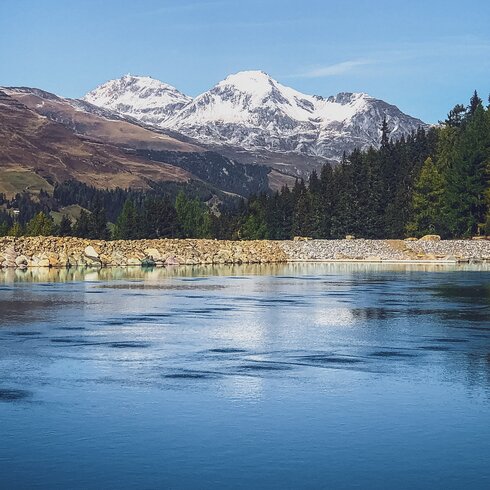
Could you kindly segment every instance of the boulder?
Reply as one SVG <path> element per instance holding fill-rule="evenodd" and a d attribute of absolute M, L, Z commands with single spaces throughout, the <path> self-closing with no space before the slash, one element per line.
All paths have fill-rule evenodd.
<path fill-rule="evenodd" d="M 90 245 L 84 248 L 84 254 L 87 258 L 92 259 L 99 259 L 99 255 L 96 251 L 93 246 Z"/>
<path fill-rule="evenodd" d="M 168 257 L 167 257 L 164 263 L 166 264 L 164 265 L 180 265 L 180 263 L 178 259 L 174 256 L 170 256 Z"/>
<path fill-rule="evenodd" d="M 19 256 L 15 258 L 15 263 L 18 267 L 27 265 L 28 261 L 28 258 L 24 255 L 19 255 Z"/>
<path fill-rule="evenodd" d="M 158 261 L 162 259 L 161 253 L 155 248 L 148 248 L 144 250 L 144 251 L 148 258 L 152 258 L 153 260 Z"/>
<path fill-rule="evenodd" d="M 156 262 L 151 258 L 146 258 L 141 261 L 141 266 L 144 267 L 154 267 L 156 266 Z"/>
<path fill-rule="evenodd" d="M 425 235 L 418 240 L 421 241 L 440 241 L 441 239 L 440 235 Z"/>

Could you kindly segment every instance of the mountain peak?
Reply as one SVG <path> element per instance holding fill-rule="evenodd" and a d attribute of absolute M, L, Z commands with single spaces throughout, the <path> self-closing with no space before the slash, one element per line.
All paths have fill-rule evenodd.
<path fill-rule="evenodd" d="M 271 77 L 265 72 L 261 70 L 245 70 L 232 74 L 228 75 L 221 83 L 229 83 L 237 84 L 244 83 L 262 83 L 266 82 L 273 81 Z"/>
<path fill-rule="evenodd" d="M 242 71 L 228 76 L 223 80 L 218 83 L 214 88 L 218 90 L 232 88 L 240 92 L 253 95 L 256 98 L 261 98 L 270 93 L 273 89 L 278 87 L 279 84 L 266 73 L 264 71 L 254 70 L 250 70 L 248 71 Z"/>
<path fill-rule="evenodd" d="M 138 76 L 127 74 L 120 78 L 108 81 L 86 94 L 83 100 L 97 106 L 103 107 L 134 118 L 150 124 L 156 124 L 160 122 L 163 116 L 169 116 L 192 100 L 192 99 L 179 91 L 175 87 L 148 76 Z"/>
<path fill-rule="evenodd" d="M 424 123 L 404 114 L 395 107 L 362 93 L 341 92 L 327 98 L 304 94 L 278 82 L 262 70 L 248 70 L 231 74 L 209 90 L 192 99 L 186 96 L 173 87 L 150 77 L 126 75 L 120 79 L 108 82 L 88 94 L 85 100 L 159 127 L 178 131 L 203 143 L 228 146 L 254 151 L 271 151 L 277 153 L 293 153 L 338 160 L 344 151 L 348 152 L 358 147 L 365 148 L 379 144 L 379 126 L 385 116 L 393 128 L 392 137 L 396 138 L 409 133 Z"/>

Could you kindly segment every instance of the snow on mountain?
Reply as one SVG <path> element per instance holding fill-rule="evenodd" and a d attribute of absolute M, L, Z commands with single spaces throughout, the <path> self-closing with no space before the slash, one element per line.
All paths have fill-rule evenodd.
<path fill-rule="evenodd" d="M 158 125 L 171 114 L 193 100 L 172 86 L 149 77 L 133 76 L 128 74 L 119 79 L 107 81 L 84 96 L 83 100 L 97 106 L 106 108 L 125 116 L 129 116 L 148 124 Z"/>
<path fill-rule="evenodd" d="M 405 136 L 425 124 L 419 120 L 402 113 L 397 107 L 363 93 L 341 93 L 327 98 L 304 94 L 281 84 L 262 71 L 244 71 L 229 76 L 209 90 L 193 99 L 182 94 L 172 87 L 147 77 L 124 77 L 104 84 L 88 94 L 84 100 L 157 126 L 177 131 L 206 144 L 241 148 L 255 152 L 293 153 L 338 160 L 344 151 L 349 152 L 357 147 L 365 148 L 379 143 L 381 122 L 386 116 L 393 139 Z"/>

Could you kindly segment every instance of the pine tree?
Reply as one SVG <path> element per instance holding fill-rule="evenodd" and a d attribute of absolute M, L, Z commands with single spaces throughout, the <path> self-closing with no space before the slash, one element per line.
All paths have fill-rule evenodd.
<path fill-rule="evenodd" d="M 107 218 L 105 210 L 102 204 L 101 199 L 96 199 L 92 209 L 92 212 L 90 216 L 88 229 L 89 228 L 88 238 L 99 239 L 105 240 L 109 239 L 109 231 L 107 225 Z"/>
<path fill-rule="evenodd" d="M 209 212 L 206 207 L 198 198 L 188 199 L 183 191 L 180 191 L 176 199 L 175 208 L 177 214 L 178 222 L 184 238 L 204 238 L 209 237 L 211 226 L 211 220 L 209 214 Z"/>
<path fill-rule="evenodd" d="M 74 236 L 78 237 L 87 238 L 90 232 L 90 215 L 86 210 L 82 210 L 79 217 L 76 222 L 73 228 L 73 232 Z"/>
<path fill-rule="evenodd" d="M 123 208 L 115 223 L 113 231 L 113 239 L 134 239 L 139 238 L 139 227 L 137 211 L 132 200 L 128 199 L 124 204 Z"/>
<path fill-rule="evenodd" d="M 381 131 L 381 148 L 388 148 L 390 143 L 389 137 L 390 131 L 387 121 L 386 116 L 384 116 L 380 129 Z"/>
<path fill-rule="evenodd" d="M 407 226 L 407 234 L 419 236 L 429 234 L 440 234 L 443 230 L 443 222 L 442 207 L 444 194 L 445 184 L 442 174 L 433 161 L 430 156 L 424 163 L 419 176 L 416 181 L 412 199 L 412 220 Z"/>
<path fill-rule="evenodd" d="M 60 223 L 58 231 L 60 236 L 71 236 L 72 232 L 72 225 L 71 220 L 66 216 L 68 215 L 63 215 Z"/>
<path fill-rule="evenodd" d="M 447 184 L 444 207 L 448 226 L 451 236 L 456 237 L 463 237 L 475 234 L 486 221 L 487 203 L 485 194 L 488 188 L 488 151 L 487 147 L 490 129 L 485 111 L 480 103 L 461 131 L 457 138 L 457 143 L 453 149 L 449 164 L 446 169 L 446 180 Z"/>
<path fill-rule="evenodd" d="M 39 212 L 27 223 L 26 228 L 26 235 L 31 236 L 50 236 L 53 232 L 54 224 L 51 218 L 44 213 L 43 212 Z"/>
<path fill-rule="evenodd" d="M 466 111 L 466 108 L 461 104 L 457 104 L 449 113 L 444 123 L 446 126 L 453 127 L 459 127 L 463 124 Z"/>
<path fill-rule="evenodd" d="M 331 231 L 333 207 L 333 173 L 332 168 L 328 163 L 322 167 L 320 175 L 320 221 L 319 238 L 331 238 Z"/>
<path fill-rule="evenodd" d="M 7 231 L 7 236 L 19 237 L 23 235 L 24 234 L 24 230 L 21 224 L 17 221 L 15 221 L 11 228 Z"/>
<path fill-rule="evenodd" d="M 482 100 L 478 95 L 476 90 L 475 89 L 473 96 L 471 97 L 467 112 L 469 117 L 472 117 L 475 113 L 478 108 L 478 107 L 482 105 Z"/>

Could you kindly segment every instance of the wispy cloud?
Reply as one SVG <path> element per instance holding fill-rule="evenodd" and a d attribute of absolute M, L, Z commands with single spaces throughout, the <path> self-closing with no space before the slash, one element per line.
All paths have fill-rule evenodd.
<path fill-rule="evenodd" d="M 308 68 L 301 72 L 290 76 L 289 78 L 319 78 L 336 76 L 358 71 L 363 67 L 374 65 L 385 70 L 391 67 L 404 65 L 413 67 L 415 63 L 420 64 L 449 58 L 453 60 L 464 58 L 468 59 L 475 56 L 480 58 L 485 55 L 490 55 L 490 40 L 470 36 L 460 36 L 421 42 L 402 43 L 391 49 L 377 49 L 373 47 L 363 58 L 353 59 L 323 66 L 319 65 Z"/>
<path fill-rule="evenodd" d="M 375 63 L 375 61 L 370 59 L 361 59 L 357 60 L 350 60 L 337 63 L 321 67 L 314 68 L 303 72 L 298 75 L 298 77 L 309 78 L 318 78 L 342 75 L 346 73 L 351 72 L 362 66 L 371 65 Z"/>

